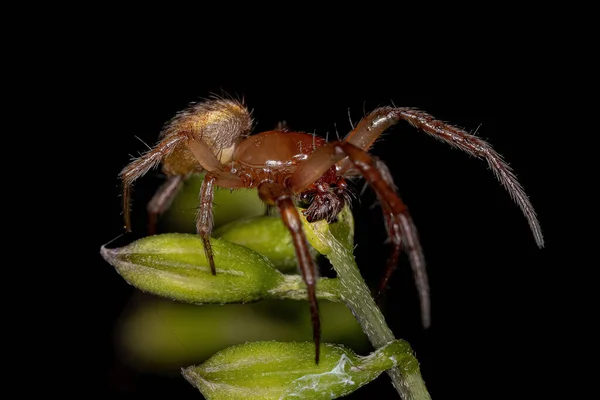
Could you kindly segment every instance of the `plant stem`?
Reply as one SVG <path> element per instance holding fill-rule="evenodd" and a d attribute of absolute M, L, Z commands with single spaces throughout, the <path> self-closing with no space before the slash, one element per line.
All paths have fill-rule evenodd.
<path fill-rule="evenodd" d="M 285 275 L 283 282 L 268 292 L 269 296 L 276 299 L 306 300 L 308 295 L 307 289 L 302 277 L 299 275 Z M 339 280 L 336 278 L 319 278 L 317 281 L 317 299 L 338 302 L 342 301 L 341 297 L 342 287 Z"/>
<path fill-rule="evenodd" d="M 324 227 L 319 227 L 312 224 L 311 234 L 307 235 L 313 246 L 329 259 L 337 275 L 342 287 L 341 294 L 342 299 L 349 308 L 359 323 L 372 344 L 377 349 L 396 339 L 387 325 L 384 317 L 374 300 L 360 273 L 352 252 L 352 230 L 345 232 L 348 238 L 340 238 L 348 242 L 345 247 L 330 230 L 334 226 Z M 407 358 L 408 362 L 387 371 L 392 380 L 394 386 L 404 400 L 427 400 L 431 398 L 422 379 L 417 360 L 411 354 L 412 358 Z"/>

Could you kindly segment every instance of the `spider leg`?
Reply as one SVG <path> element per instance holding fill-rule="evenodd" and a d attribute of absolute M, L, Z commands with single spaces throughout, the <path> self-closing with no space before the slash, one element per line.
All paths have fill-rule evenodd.
<path fill-rule="evenodd" d="M 233 189 L 247 187 L 243 179 L 236 175 L 230 172 L 225 170 L 224 166 L 220 163 L 217 157 L 206 143 L 198 139 L 196 139 L 192 133 L 186 133 L 188 142 L 187 143 L 190 150 L 203 169 L 207 171 L 217 179 L 216 184 L 221 187 Z"/>
<path fill-rule="evenodd" d="M 413 126 L 438 139 L 464 151 L 469 154 L 481 159 L 485 159 L 497 178 L 509 193 L 511 197 L 521 209 L 527 220 L 532 231 L 537 244 L 540 248 L 544 246 L 544 241 L 540 225 L 533 207 L 529 199 L 512 170 L 504 160 L 501 155 L 494 151 L 489 143 L 459 128 L 438 120 L 426 113 L 412 108 L 403 108 L 383 107 L 375 110 L 361 120 L 344 140 L 364 150 L 369 149 L 377 138 L 387 129 L 401 120 L 405 120 Z M 354 166 L 351 160 L 344 160 L 337 164 L 341 171 L 346 172 Z"/>
<path fill-rule="evenodd" d="M 379 287 L 378 297 L 386 285 L 392 273 L 396 267 L 401 247 L 407 252 L 412 270 L 420 301 L 422 323 L 425 328 L 430 326 L 430 309 L 429 284 L 425 265 L 425 260 L 418 236 L 416 228 L 406 206 L 401 199 L 395 189 L 389 172 L 382 162 L 363 150 L 348 142 L 343 142 L 338 145 L 348 157 L 356 168 L 375 191 L 382 206 L 387 229 L 393 247 L 392 254 L 388 261 L 385 275 Z"/>
<path fill-rule="evenodd" d="M 420 301 L 422 322 L 425 327 L 430 326 L 430 310 L 429 287 L 428 279 L 425 267 L 425 261 L 416 230 L 407 208 L 397 193 L 389 171 L 382 162 L 351 143 L 337 141 L 328 143 L 314 151 L 297 169 L 288 182 L 290 189 L 295 193 L 299 193 L 315 181 L 333 165 L 343 160 L 347 157 L 353 168 L 360 172 L 374 190 L 382 206 L 386 225 L 393 248 L 388 263 L 385 276 L 379 288 L 380 293 L 385 286 L 397 263 L 401 247 L 405 249 L 408 254 Z"/>
<path fill-rule="evenodd" d="M 173 176 L 169 176 L 166 182 L 159 188 L 150 201 L 147 206 L 147 210 L 149 218 L 148 227 L 148 235 L 155 235 L 158 217 L 168 209 L 176 195 L 183 185 L 184 176 L 179 175 L 175 175 Z"/>
<path fill-rule="evenodd" d="M 401 233 L 397 228 L 401 222 L 396 220 L 394 213 L 390 209 L 387 203 L 382 202 L 382 208 L 388 235 L 391 239 L 393 246 L 392 253 L 388 259 L 384 276 L 380 282 L 376 293 L 375 300 L 379 305 L 381 297 L 386 289 L 389 280 L 396 269 L 401 251 L 402 238 Z M 382 161 L 375 157 L 372 157 L 375 162 L 375 166 L 379 171 L 383 180 L 392 188 L 397 192 L 397 189 L 387 166 Z M 421 251 L 421 260 L 411 260 L 411 265 L 420 263 L 423 266 L 415 268 L 420 271 L 425 271 L 425 262 Z M 416 234 L 417 230 L 412 221 L 411 217 L 407 212 L 408 224 L 408 229 Z"/>
<path fill-rule="evenodd" d="M 213 225 L 213 212 L 214 185 L 216 178 L 209 173 L 207 173 L 202 183 L 200 194 L 200 206 L 197 214 L 196 221 L 197 232 L 200 236 L 203 243 L 204 252 L 211 269 L 212 274 L 216 276 L 216 271 L 212 249 L 210 241 Z"/>
<path fill-rule="evenodd" d="M 347 155 L 342 151 L 336 151 L 336 147 L 339 142 L 329 142 L 318 148 L 309 155 L 307 159 L 300 163 L 288 181 L 288 186 L 293 193 L 300 193 L 323 176 L 334 164 L 344 159 Z"/>
<path fill-rule="evenodd" d="M 259 197 L 269 205 L 276 205 L 280 212 L 283 222 L 291 234 L 296 254 L 303 277 L 303 279 L 307 287 L 308 297 L 313 327 L 313 338 L 316 347 L 315 362 L 319 363 L 320 345 L 320 328 L 319 311 L 316 296 L 316 288 L 317 268 L 310 254 L 308 242 L 304 233 L 300 216 L 291 198 L 291 194 L 281 186 L 273 182 L 266 182 L 259 184 L 258 189 Z"/>
<path fill-rule="evenodd" d="M 196 223 L 197 232 L 201 238 L 206 258 L 208 261 L 213 275 L 216 275 L 216 271 L 212 249 L 210 241 L 213 225 L 213 213 L 214 185 L 231 189 L 247 187 L 243 179 L 226 170 L 219 161 L 216 156 L 207 144 L 188 133 L 187 136 L 189 149 L 199 163 L 207 172 L 203 181 L 200 192 L 200 206 L 197 214 Z"/>
<path fill-rule="evenodd" d="M 123 208 L 125 228 L 128 232 L 131 231 L 130 210 L 131 187 L 134 181 L 147 173 L 150 169 L 154 168 L 168 155 L 174 150 L 176 146 L 187 138 L 179 135 L 177 136 L 171 136 L 167 137 L 160 142 L 153 148 L 139 157 L 135 159 L 122 170 L 119 175 L 122 181 L 123 195 Z"/>

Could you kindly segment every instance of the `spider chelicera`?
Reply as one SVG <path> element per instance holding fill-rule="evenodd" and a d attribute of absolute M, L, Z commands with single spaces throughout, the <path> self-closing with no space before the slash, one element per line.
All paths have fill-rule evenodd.
<path fill-rule="evenodd" d="M 202 102 L 194 103 L 176 115 L 163 129 L 158 144 L 125 167 L 120 174 L 123 184 L 123 199 L 125 226 L 130 231 L 130 192 L 133 182 L 161 163 L 167 179 L 148 204 L 149 230 L 153 234 L 158 216 L 166 210 L 185 179 L 195 173 L 206 172 L 200 191 L 200 202 L 196 224 L 212 274 L 216 274 L 211 244 L 213 195 L 215 186 L 231 189 L 257 188 L 259 197 L 268 205 L 277 208 L 285 225 L 291 234 L 300 270 L 307 287 L 316 350 L 315 361 L 319 361 L 320 324 L 315 285 L 317 272 L 296 206 L 301 202 L 308 207 L 303 212 L 309 222 L 324 220 L 333 222 L 348 200 L 346 178 L 362 176 L 374 190 L 380 202 L 392 248 L 384 277 L 379 287 L 381 293 L 397 264 L 402 248 L 408 255 L 419 295 L 422 321 L 426 328 L 430 323 L 429 287 L 424 258 L 415 227 L 405 205 L 397 193 L 391 174 L 384 163 L 369 153 L 369 149 L 385 130 L 402 120 L 435 137 L 476 157 L 484 159 L 525 215 L 538 245 L 543 247 L 543 237 L 535 212 L 527 196 L 506 162 L 488 143 L 456 127 L 443 122 L 420 110 L 402 107 L 380 107 L 364 117 L 344 139 L 329 142 L 312 134 L 291 131 L 282 123 L 274 130 L 251 135 L 253 121 L 247 108 L 239 101 L 215 97 Z"/>

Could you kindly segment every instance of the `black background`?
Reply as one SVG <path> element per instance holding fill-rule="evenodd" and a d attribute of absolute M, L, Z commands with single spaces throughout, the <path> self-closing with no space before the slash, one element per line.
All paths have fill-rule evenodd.
<path fill-rule="evenodd" d="M 556 246 L 551 226 L 554 187 L 547 170 L 553 158 L 542 145 L 548 133 L 537 124 L 547 116 L 539 107 L 549 89 L 539 74 L 536 54 L 524 54 L 500 41 L 488 43 L 484 50 L 457 43 L 412 53 L 374 42 L 343 48 L 335 39 L 324 52 L 312 53 L 308 42 L 289 43 L 285 48 L 263 47 L 259 39 L 246 43 L 242 35 L 233 47 L 228 43 L 173 49 L 174 43 L 141 44 L 134 39 L 104 42 L 90 60 L 93 67 L 78 75 L 86 99 L 72 98 L 73 107 L 84 108 L 86 125 L 81 138 L 93 133 L 93 145 L 81 150 L 89 163 L 89 181 L 77 196 L 75 212 L 92 216 L 93 222 L 80 237 L 85 263 L 78 263 L 78 279 L 85 281 L 82 297 L 85 311 L 78 307 L 64 307 L 77 326 L 72 341 L 82 362 L 94 360 L 92 369 L 85 372 L 78 383 L 114 397 L 125 394 L 130 398 L 161 394 L 179 398 L 198 398 L 198 392 L 181 378 L 171 379 L 136 374 L 120 365 L 113 348 L 113 325 L 134 289 L 126 284 L 98 254 L 100 246 L 122 233 L 118 173 L 144 146 L 136 137 L 153 144 L 164 122 L 192 101 L 223 91 L 245 99 L 257 122 L 257 131 L 268 130 L 281 119 L 297 130 L 334 135 L 336 128 L 343 136 L 350 128 L 348 112 L 353 122 L 377 106 L 394 104 L 419 108 L 487 139 L 514 169 L 538 213 L 549 247 Z M 544 350 L 538 338 L 549 311 L 546 282 L 556 271 L 548 267 L 549 249 L 538 249 L 524 217 L 483 161 L 468 156 L 402 123 L 389 130 L 372 152 L 387 163 L 418 228 L 428 264 L 432 295 L 433 325 L 427 332 L 420 327 L 418 305 L 406 258 L 393 278 L 384 313 L 396 336 L 410 341 L 420 362 L 424 379 L 434 399 L 459 394 L 468 399 L 514 392 L 506 377 L 523 385 L 520 393 L 533 393 L 540 383 L 532 370 L 542 363 Z M 373 286 L 384 269 L 387 250 L 383 221 L 370 190 L 354 206 L 356 221 L 356 257 L 368 282 Z M 134 224 L 144 227 L 144 206 L 161 180 L 154 175 L 136 182 Z M 396 398 L 388 378 L 384 375 L 349 398 Z M 129 374 L 126 386 L 115 378 L 115 372 Z"/>

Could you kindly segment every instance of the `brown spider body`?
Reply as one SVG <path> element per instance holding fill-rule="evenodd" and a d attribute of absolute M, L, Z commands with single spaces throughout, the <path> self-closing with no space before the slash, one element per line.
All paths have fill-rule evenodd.
<path fill-rule="evenodd" d="M 252 135 L 241 142 L 238 146 L 230 163 L 225 166 L 228 171 L 241 177 L 247 187 L 256 187 L 265 182 L 271 182 L 291 190 L 299 198 L 309 205 L 305 213 L 310 222 L 326 219 L 330 222 L 334 221 L 343 207 L 346 196 L 345 190 L 347 186 L 344 178 L 338 175 L 337 166 L 333 165 L 316 180 L 299 193 L 295 193 L 289 185 L 289 181 L 297 169 L 298 165 L 308 158 L 316 149 L 326 144 L 326 140 L 307 133 L 284 130 L 273 130 Z"/>
<path fill-rule="evenodd" d="M 124 215 L 126 228 L 130 229 L 129 208 L 131 184 L 161 162 L 168 179 L 148 204 L 149 230 L 153 234 L 157 217 L 167 209 L 185 178 L 194 173 L 206 172 L 200 192 L 200 204 L 197 216 L 197 226 L 212 273 L 216 273 L 210 241 L 212 229 L 212 206 L 215 185 L 228 189 L 257 188 L 259 197 L 270 206 L 277 207 L 284 223 L 291 235 L 299 265 L 307 290 L 313 325 L 313 336 L 316 347 L 316 363 L 319 358 L 320 324 L 316 292 L 317 269 L 309 251 L 309 247 L 296 206 L 301 202 L 309 207 L 303 212 L 309 222 L 325 219 L 332 223 L 348 200 L 346 178 L 360 175 L 369 183 L 379 198 L 392 248 L 385 275 L 379 287 L 379 294 L 384 289 L 397 264 L 402 248 L 407 253 L 419 295 L 423 325 L 428 326 L 430 322 L 429 288 L 424 259 L 416 229 L 405 205 L 398 195 L 391 175 L 384 163 L 368 153 L 369 148 L 384 131 L 401 120 L 405 120 L 415 127 L 472 155 L 485 160 L 526 216 L 538 245 L 543 247 L 543 239 L 537 218 L 527 196 L 509 167 L 488 143 L 461 129 L 440 121 L 421 111 L 410 108 L 382 107 L 365 116 L 344 139 L 331 142 L 307 133 L 290 131 L 282 123 L 275 129 L 250 136 L 252 121 L 250 114 L 242 104 L 236 101 L 218 98 L 194 104 L 176 115 L 165 127 L 156 146 L 129 164 L 120 174 L 123 184 Z"/>
<path fill-rule="evenodd" d="M 265 180 L 271 180 L 283 185 L 296 169 L 300 162 L 304 161 L 316 148 L 326 143 L 324 139 L 314 137 L 306 133 L 272 130 L 252 135 L 241 142 L 235 151 L 230 165 L 224 166 L 231 172 L 248 178 L 248 184 L 252 187 Z"/>

